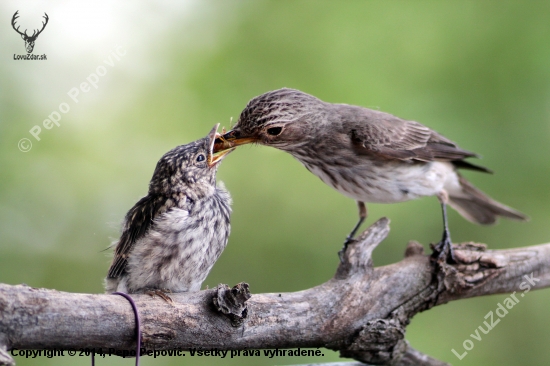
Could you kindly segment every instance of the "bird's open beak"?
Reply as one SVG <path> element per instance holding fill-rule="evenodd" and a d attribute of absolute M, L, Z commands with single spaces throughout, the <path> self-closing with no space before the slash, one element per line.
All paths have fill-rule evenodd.
<path fill-rule="evenodd" d="M 258 139 L 253 137 L 241 137 L 241 133 L 237 130 L 232 130 L 216 138 L 213 149 L 214 153 L 220 152 L 224 151 L 228 149 L 233 149 L 240 145 L 248 144 L 250 143 L 254 143 L 258 141 Z"/>
<path fill-rule="evenodd" d="M 226 154 L 227 155 L 235 149 L 236 148 L 228 148 L 228 149 L 214 153 L 215 152 L 211 152 L 208 157 L 208 166 L 211 167 L 215 166 L 218 163 L 225 158 Z"/>
<path fill-rule="evenodd" d="M 210 143 L 207 161 L 208 166 L 212 168 L 213 167 L 224 159 L 224 157 L 235 149 L 235 147 L 228 146 L 223 149 L 216 149 L 216 145 L 218 142 L 223 140 L 223 136 L 217 132 L 219 125 L 220 124 L 216 124 L 213 128 L 209 134 Z"/>

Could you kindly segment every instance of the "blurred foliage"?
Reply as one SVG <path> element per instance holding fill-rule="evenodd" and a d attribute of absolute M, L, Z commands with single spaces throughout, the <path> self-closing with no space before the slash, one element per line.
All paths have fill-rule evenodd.
<path fill-rule="evenodd" d="M 2 46 L 0 73 L 0 282 L 76 292 L 100 293 L 111 253 L 103 251 L 117 236 L 124 213 L 147 191 L 147 185 L 159 156 L 173 147 L 203 137 L 217 121 L 229 127 L 252 96 L 285 86 L 300 89 L 326 101 L 362 105 L 421 122 L 484 157 L 480 162 L 496 172 L 495 176 L 465 173 L 475 184 L 495 198 L 532 216 L 529 224 L 503 221 L 496 227 L 478 227 L 451 213 L 450 223 L 454 241 L 485 242 L 492 248 L 528 246 L 548 241 L 550 164 L 550 2 L 537 1 L 257 1 L 237 2 L 202 1 L 185 20 L 170 23 L 162 38 L 150 41 L 148 67 L 154 74 L 128 69 L 123 58 L 93 98 L 84 99 L 65 115 L 62 126 L 45 132 L 29 153 L 21 153 L 16 145 L 34 124 L 39 124 L 66 95 L 43 92 L 29 101 L 27 70 L 43 66 L 45 74 L 59 73 L 59 84 L 51 77 L 52 89 L 66 90 L 80 83 L 101 61 L 76 59 L 66 71 L 57 69 L 53 53 L 46 64 L 20 63 L 14 68 L 11 53 L 23 51 L 7 22 L 13 10 L 4 10 L 1 17 L 10 47 Z M 332 277 L 338 262 L 336 254 L 356 219 L 356 204 L 323 184 L 286 154 L 266 147 L 252 146 L 237 149 L 222 165 L 218 175 L 233 195 L 232 233 L 228 247 L 203 286 L 248 281 L 253 293 L 295 291 L 318 285 Z M 463 365 L 545 365 L 550 356 L 547 346 L 550 290 L 530 293 L 460 362 L 450 350 L 463 351 L 462 344 L 506 295 L 465 300 L 438 307 L 415 317 L 408 329 L 407 338 L 414 347 L 440 360 Z M 414 238 L 426 245 L 441 238 L 440 208 L 435 198 L 393 205 L 369 205 L 369 223 L 384 215 L 392 219 L 392 233 L 373 255 L 376 266 L 400 261 L 407 241 Z M 325 358 L 184 359 L 185 364 L 250 365 L 290 364 L 337 361 L 338 354 L 325 349 Z M 29 360 L 17 358 L 18 365 L 42 365 L 89 364 L 88 358 L 65 358 Z M 143 365 L 181 365 L 181 359 L 143 359 Z M 124 365 L 134 361 L 113 358 L 97 361 L 103 365 Z M 129 45 L 127 58 L 137 57 L 139 47 Z M 72 76 L 61 85 L 65 73 Z"/>

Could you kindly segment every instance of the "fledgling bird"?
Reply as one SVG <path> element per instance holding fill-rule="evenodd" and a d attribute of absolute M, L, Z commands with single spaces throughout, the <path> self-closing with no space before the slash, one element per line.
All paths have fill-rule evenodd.
<path fill-rule="evenodd" d="M 214 151 L 223 151 L 243 144 L 256 143 L 274 147 L 289 153 L 324 182 L 341 193 L 356 200 L 359 208 L 359 220 L 346 240 L 342 253 L 367 215 L 365 202 L 382 203 L 396 203 L 424 196 L 436 195 L 442 205 L 444 221 L 444 235 L 436 250 L 439 257 L 453 254 L 447 222 L 446 203 L 454 208 L 465 218 L 475 223 L 486 225 L 495 223 L 498 216 L 519 220 L 527 220 L 525 215 L 492 199 L 476 188 L 457 172 L 458 168 L 489 172 L 486 168 L 474 165 L 464 160 L 477 154 L 461 149 L 453 142 L 418 122 L 401 119 L 390 114 L 353 105 L 328 103 L 298 90 L 284 88 L 260 95 L 249 101 L 232 130 L 217 139 Z"/>
<path fill-rule="evenodd" d="M 158 162 L 149 186 L 148 194 L 137 202 L 126 214 L 120 238 L 116 246 L 114 257 L 105 282 L 106 292 L 147 293 L 160 296 L 171 302 L 165 292 L 179 292 L 198 291 L 212 267 L 226 246 L 230 230 L 231 197 L 223 187 L 216 186 L 216 173 L 220 162 L 232 149 L 214 155 L 212 149 L 217 133 L 218 124 L 212 130 L 207 137 L 175 148 L 166 153 Z"/>

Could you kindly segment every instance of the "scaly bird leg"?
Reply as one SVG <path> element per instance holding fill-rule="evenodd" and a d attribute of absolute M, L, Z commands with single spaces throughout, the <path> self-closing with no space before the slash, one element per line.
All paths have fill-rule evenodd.
<path fill-rule="evenodd" d="M 160 297 L 161 298 L 168 303 L 174 306 L 174 303 L 170 296 L 166 295 L 173 292 L 167 289 L 158 289 L 150 288 L 148 289 L 144 289 L 144 293 L 154 298 L 156 296 Z"/>
<path fill-rule="evenodd" d="M 455 258 L 451 240 L 449 228 L 448 227 L 447 208 L 448 197 L 446 192 L 441 193 L 443 194 L 438 195 L 442 208 L 444 229 L 442 238 L 440 242 L 433 248 L 432 258 L 441 263 L 445 262 L 450 264 L 457 263 Z"/>
<path fill-rule="evenodd" d="M 347 237 L 342 248 L 338 253 L 341 262 L 343 262 L 343 256 L 349 244 L 354 241 L 354 237 L 357 231 L 362 224 L 365 220 L 367 216 L 367 209 L 365 203 L 361 201 L 357 201 L 357 203 L 359 211 L 359 219 L 358 221 L 350 233 Z"/>

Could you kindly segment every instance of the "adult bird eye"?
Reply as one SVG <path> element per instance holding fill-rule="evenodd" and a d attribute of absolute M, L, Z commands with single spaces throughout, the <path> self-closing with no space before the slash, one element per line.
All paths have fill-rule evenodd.
<path fill-rule="evenodd" d="M 206 159 L 204 154 L 201 154 L 197 156 L 196 160 L 197 162 L 201 162 L 205 160 Z"/>
<path fill-rule="evenodd" d="M 282 131 L 282 127 L 274 127 L 267 129 L 267 133 L 270 135 L 275 136 L 279 135 Z"/>

